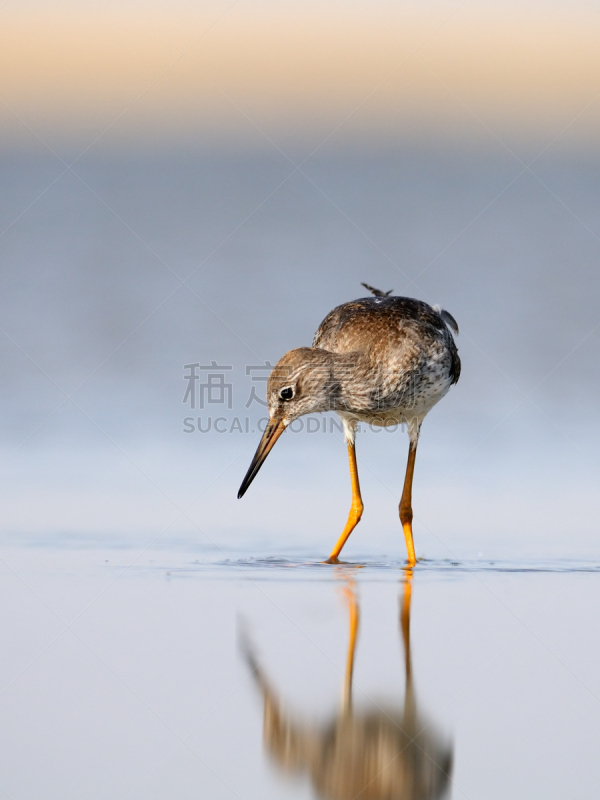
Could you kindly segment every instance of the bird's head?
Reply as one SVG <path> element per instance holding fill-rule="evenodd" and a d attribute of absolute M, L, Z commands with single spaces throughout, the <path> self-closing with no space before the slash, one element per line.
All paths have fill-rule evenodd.
<path fill-rule="evenodd" d="M 328 410 L 333 406 L 332 397 L 335 393 L 335 384 L 332 373 L 332 358 L 329 352 L 314 348 L 297 348 L 286 353 L 274 367 L 267 384 L 267 400 L 269 408 L 269 416 L 271 420 L 281 420 L 285 426 L 302 415 Z"/>
<path fill-rule="evenodd" d="M 274 367 L 267 384 L 267 399 L 269 410 L 269 421 L 251 464 L 238 493 L 238 499 L 243 496 L 275 443 L 288 425 L 302 415 L 330 410 L 335 407 L 335 398 L 339 390 L 339 385 L 333 377 L 333 362 L 331 353 L 315 348 L 297 348 L 286 353 Z"/>

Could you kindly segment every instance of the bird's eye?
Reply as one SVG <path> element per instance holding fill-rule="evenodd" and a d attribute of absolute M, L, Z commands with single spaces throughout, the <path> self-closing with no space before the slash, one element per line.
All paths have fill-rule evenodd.
<path fill-rule="evenodd" d="M 287 388 L 283 388 L 280 392 L 280 398 L 285 401 L 293 398 L 294 392 L 292 388 L 293 387 L 285 387 Z"/>

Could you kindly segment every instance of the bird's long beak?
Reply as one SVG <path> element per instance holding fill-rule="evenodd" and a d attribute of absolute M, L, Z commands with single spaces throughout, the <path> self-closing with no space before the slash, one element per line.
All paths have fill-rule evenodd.
<path fill-rule="evenodd" d="M 286 426 L 282 420 L 270 420 L 265 430 L 249 468 L 240 487 L 238 494 L 238 499 L 244 495 L 277 440 L 284 431 Z"/>

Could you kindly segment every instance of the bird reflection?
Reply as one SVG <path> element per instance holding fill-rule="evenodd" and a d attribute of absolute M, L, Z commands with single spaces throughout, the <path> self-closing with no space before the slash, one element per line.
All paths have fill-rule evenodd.
<path fill-rule="evenodd" d="M 410 645 L 411 571 L 407 570 L 404 582 L 400 618 L 400 626 L 403 644 L 406 687 L 404 708 L 387 701 L 378 704 L 374 710 L 354 710 L 352 691 L 352 678 L 359 623 L 359 606 L 351 583 L 346 590 L 350 613 L 350 636 L 341 707 L 337 715 L 325 724 L 307 724 L 285 708 L 258 661 L 250 643 L 246 641 L 244 647 L 246 658 L 264 701 L 264 747 L 273 760 L 283 772 L 289 775 L 308 775 L 318 797 L 324 800 L 389 800 L 396 797 L 405 800 L 423 800 L 443 797 L 447 792 L 452 764 L 452 749 L 418 711 L 414 688 Z"/>

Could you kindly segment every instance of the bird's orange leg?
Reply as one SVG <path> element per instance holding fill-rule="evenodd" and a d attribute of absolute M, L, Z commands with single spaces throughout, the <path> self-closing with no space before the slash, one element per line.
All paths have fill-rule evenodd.
<path fill-rule="evenodd" d="M 405 536 L 409 566 L 414 566 L 416 561 L 412 530 L 412 521 L 413 517 L 412 504 L 412 486 L 417 446 L 417 441 L 411 439 L 409 447 L 409 454 L 403 490 L 399 509 L 400 519 Z"/>
<path fill-rule="evenodd" d="M 348 440 L 348 451 L 352 492 L 352 502 L 347 522 L 343 531 L 329 557 L 328 563 L 337 563 L 339 554 L 351 533 L 361 519 L 362 513 L 364 508 L 361 496 L 358 475 L 354 441 Z"/>

